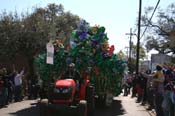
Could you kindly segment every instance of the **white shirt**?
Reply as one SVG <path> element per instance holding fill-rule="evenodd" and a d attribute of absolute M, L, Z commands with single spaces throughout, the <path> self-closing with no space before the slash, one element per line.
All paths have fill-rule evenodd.
<path fill-rule="evenodd" d="M 23 85 L 22 84 L 22 78 L 24 71 L 23 69 L 22 71 L 15 76 L 14 81 L 15 86 Z"/>

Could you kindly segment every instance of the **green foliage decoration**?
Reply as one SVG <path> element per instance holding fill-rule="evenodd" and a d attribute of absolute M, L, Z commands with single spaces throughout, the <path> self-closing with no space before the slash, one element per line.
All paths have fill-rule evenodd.
<path fill-rule="evenodd" d="M 84 21 L 81 21 L 76 30 L 72 31 L 70 38 L 70 49 L 66 50 L 67 49 L 58 47 L 58 44 L 54 44 L 55 51 L 54 56 L 54 65 L 52 65 L 46 64 L 46 53 L 41 54 L 35 59 L 35 63 L 37 68 L 38 73 L 39 73 L 42 80 L 48 80 L 52 74 L 52 72 L 55 72 L 57 80 L 61 74 L 63 74 L 67 67 L 69 63 L 73 62 L 74 63 L 77 70 L 79 70 L 80 74 L 87 72 L 89 73 L 91 82 L 92 83 L 94 84 L 96 93 L 100 95 L 107 92 L 111 92 L 115 95 L 119 95 L 121 92 L 121 80 L 126 66 L 126 62 L 119 58 L 118 55 L 113 53 L 114 51 L 114 45 L 110 46 L 109 47 L 107 34 L 105 32 L 105 28 L 103 27 L 98 26 L 90 27 L 89 24 Z M 92 69 L 90 70 L 87 69 Z"/>

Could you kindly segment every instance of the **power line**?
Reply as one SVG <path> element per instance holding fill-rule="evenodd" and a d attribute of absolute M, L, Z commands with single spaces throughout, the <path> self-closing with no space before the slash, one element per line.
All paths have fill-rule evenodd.
<path fill-rule="evenodd" d="M 149 25 L 149 24 L 151 21 L 158 6 L 160 2 L 160 0 L 158 0 L 158 1 L 151 16 L 148 22 L 148 24 L 145 28 L 145 29 L 142 34 L 140 38 L 141 39 L 145 33 Z"/>

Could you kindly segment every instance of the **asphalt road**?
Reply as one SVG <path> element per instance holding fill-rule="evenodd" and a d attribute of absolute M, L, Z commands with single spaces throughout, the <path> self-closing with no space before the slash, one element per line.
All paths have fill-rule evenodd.
<path fill-rule="evenodd" d="M 130 96 L 126 97 L 125 97 L 121 95 L 119 96 L 114 98 L 114 101 L 111 107 L 109 108 L 99 107 L 101 108 L 96 108 L 95 112 L 95 116 L 154 116 L 154 114 L 150 112 L 147 111 L 144 106 L 139 105 L 141 104 L 135 103 L 135 98 L 131 98 Z M 9 106 L 5 108 L 1 108 L 0 111 L 0 116 L 39 116 L 39 109 L 36 100 L 26 100 L 24 101 L 10 104 Z M 76 116 L 72 113 L 70 113 L 69 116 Z M 58 115 L 61 116 L 63 115 Z"/>

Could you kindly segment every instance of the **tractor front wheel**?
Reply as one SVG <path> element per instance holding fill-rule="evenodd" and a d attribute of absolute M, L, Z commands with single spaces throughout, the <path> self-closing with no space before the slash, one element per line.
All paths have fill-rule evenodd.
<path fill-rule="evenodd" d="M 79 102 L 78 109 L 78 116 L 87 116 L 87 104 L 86 100 L 82 100 Z"/>

